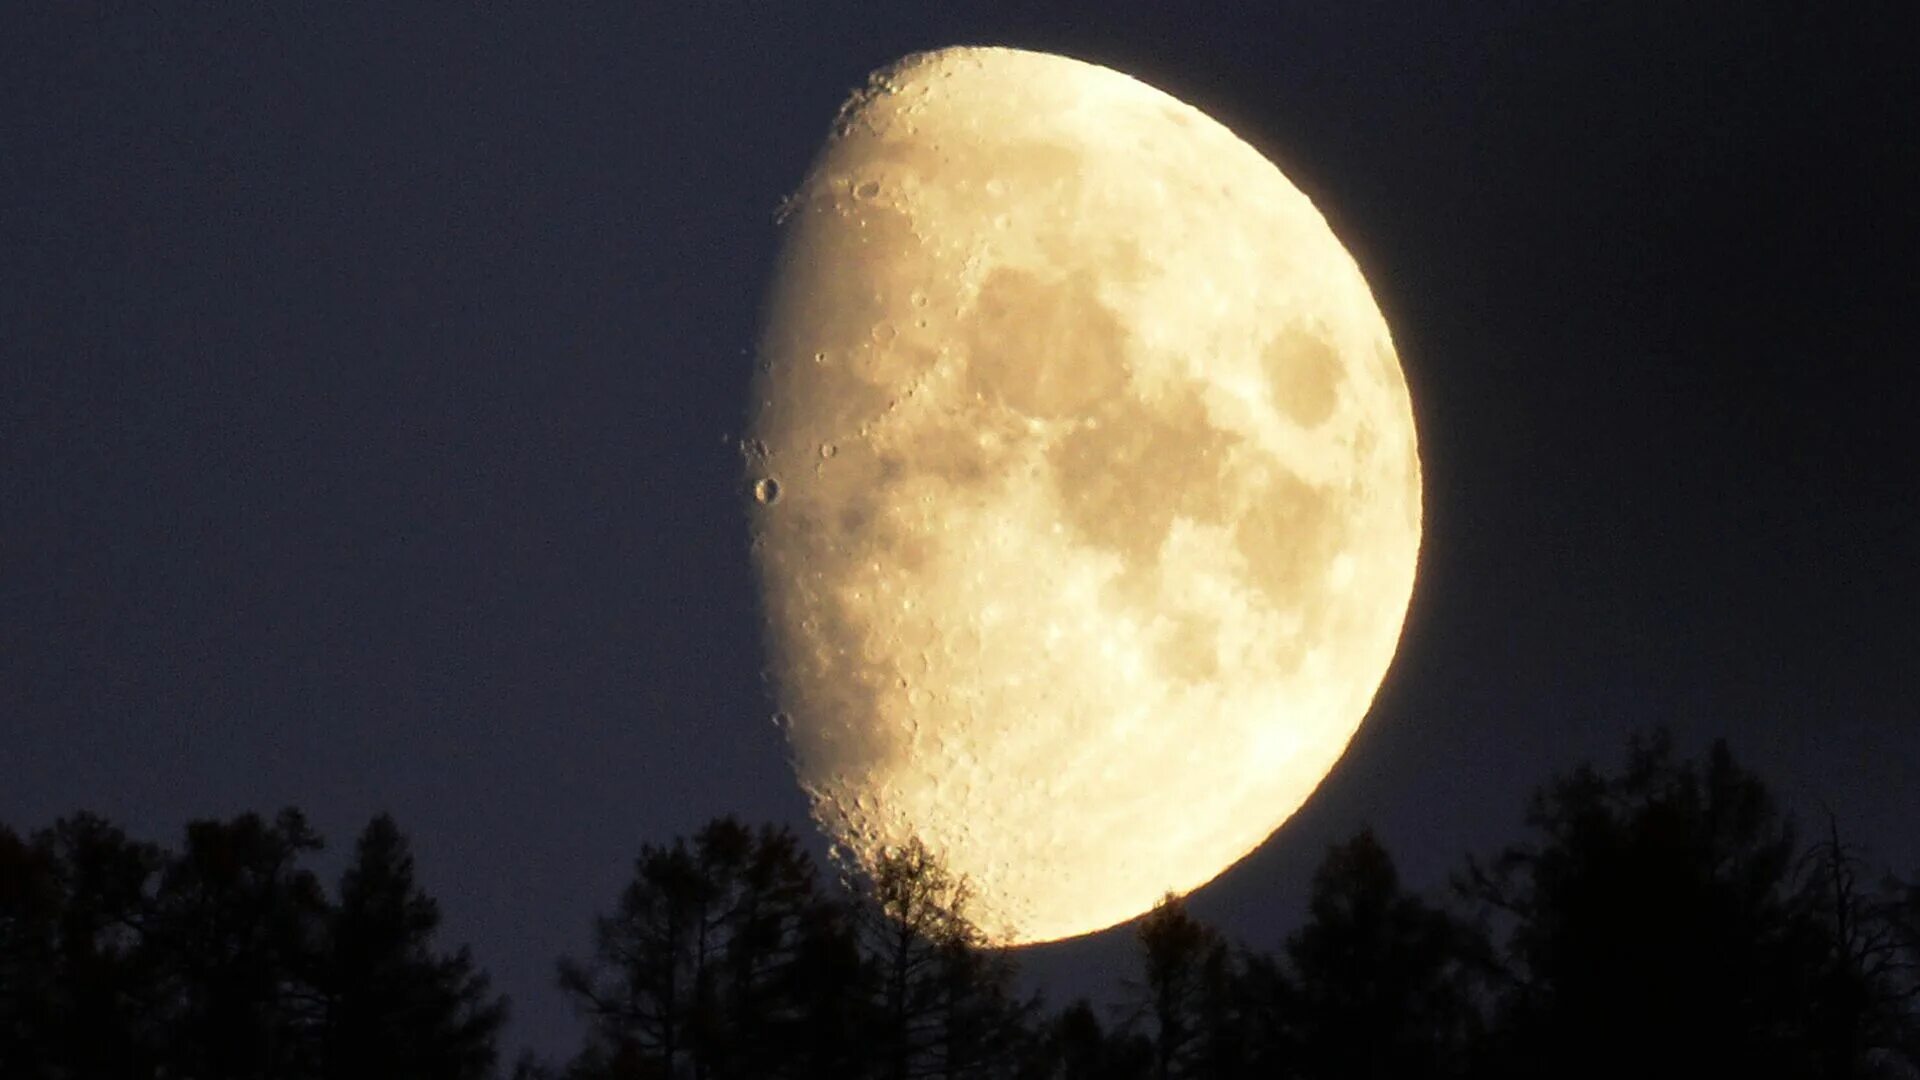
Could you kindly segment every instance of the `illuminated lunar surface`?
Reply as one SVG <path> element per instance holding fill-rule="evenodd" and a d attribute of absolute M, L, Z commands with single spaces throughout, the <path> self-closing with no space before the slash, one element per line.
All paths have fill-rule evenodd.
<path fill-rule="evenodd" d="M 847 103 L 804 183 L 783 209 L 783 246 L 761 343 L 747 446 L 753 546 L 768 622 L 772 668 L 797 772 L 823 828 L 861 862 L 916 835 L 973 885 L 975 920 L 1007 942 L 1045 941 L 1103 929 L 1207 882 L 1260 844 L 1306 800 L 1353 737 L 1392 658 L 1412 589 L 1422 521 L 1419 467 L 1409 395 L 1387 327 L 1357 266 L 1306 197 L 1256 151 L 1201 112 L 1128 76 L 1058 56 L 1002 49 L 955 49 L 907 57 Z"/>

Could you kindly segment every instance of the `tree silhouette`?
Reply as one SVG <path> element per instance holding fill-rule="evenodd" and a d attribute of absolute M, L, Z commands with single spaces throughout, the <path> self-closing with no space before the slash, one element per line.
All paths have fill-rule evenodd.
<path fill-rule="evenodd" d="M 185 849 L 164 867 L 145 944 L 167 976 L 167 1060 L 170 1073 L 220 1080 L 245 1077 L 313 1075 L 317 1070 L 323 1004 L 314 990 L 328 905 L 320 883 L 298 860 L 322 845 L 299 811 L 287 809 L 270 824 L 251 812 L 227 822 L 199 821 L 188 824 Z"/>
<path fill-rule="evenodd" d="M 1402 891 L 1391 858 L 1369 829 L 1331 848 L 1314 877 L 1307 923 L 1288 938 L 1285 951 L 1293 973 L 1287 1015 L 1293 1031 L 1298 1075 L 1305 1078 L 1390 1077 L 1410 1079 L 1459 1075 L 1466 1070 L 1465 1053 L 1480 1025 L 1472 990 L 1472 970 L 1486 948 L 1474 930 L 1455 917 Z"/>
<path fill-rule="evenodd" d="M 812 863 L 786 829 L 751 830 L 728 817 L 703 827 L 690 845 L 682 838 L 665 847 L 645 846 L 614 913 L 596 920 L 594 956 L 586 962 L 562 959 L 559 984 L 590 1021 L 590 1042 L 572 1067 L 572 1075 L 619 1077 L 701 1077 L 830 1075 L 850 1051 L 848 1009 L 859 976 L 847 910 L 817 893 Z"/>
<path fill-rule="evenodd" d="M 595 953 L 585 961 L 562 959 L 559 984 L 589 1021 L 588 1041 L 566 1071 L 573 1078 L 654 1077 L 830 1077 L 838 1079 L 1013 1076 L 1032 1047 L 1024 1021 L 1031 1004 L 1013 998 L 1011 961 L 964 918 L 966 885 L 948 875 L 920 844 L 909 844 L 883 857 L 851 896 L 820 891 L 813 863 L 786 828 L 753 830 L 725 817 L 665 846 L 645 845 L 614 913 L 595 920 Z"/>
<path fill-rule="evenodd" d="M 8 1078 L 277 1078 L 389 1077 L 464 1078 L 490 1075 L 503 1004 L 485 998 L 485 982 L 464 952 L 441 958 L 428 949 L 438 909 L 414 884 L 405 842 L 389 818 L 377 818 L 366 832 L 335 907 L 301 859 L 322 843 L 298 811 L 285 810 L 269 823 L 256 814 L 188 824 L 185 847 L 176 855 L 130 839 L 103 819 L 85 813 L 62 819 L 27 841 L 0 827 L 0 1075 Z"/>
<path fill-rule="evenodd" d="M 1228 1067 L 1234 1051 L 1220 1045 L 1228 1020 L 1234 974 L 1230 950 L 1217 933 L 1191 917 L 1180 897 L 1168 893 L 1135 929 L 1144 977 L 1135 989 L 1132 1022 L 1145 1025 L 1152 1057 L 1151 1075 L 1156 1080 L 1213 1075 Z"/>
<path fill-rule="evenodd" d="M 1273 955 L 1230 944 L 1170 895 L 1135 925 L 1139 973 L 1118 1021 L 1107 1027 L 1085 1000 L 1052 1014 L 1016 993 L 1014 957 L 968 920 L 969 889 L 918 842 L 887 851 L 869 870 L 826 885 L 791 831 L 723 818 L 665 846 L 644 845 L 614 910 L 598 919 L 588 959 L 559 961 L 559 982 L 590 1026 L 583 1046 L 562 1071 L 523 1055 L 515 1080 L 830 1078 L 834 1080 L 1207 1080 L 1359 1078 L 1729 1076 L 1815 1080 L 1920 1078 L 1920 883 L 1875 875 L 1831 819 L 1819 841 L 1802 847 L 1763 786 L 1718 742 L 1699 760 L 1678 760 L 1664 732 L 1631 740 L 1624 763 L 1610 774 L 1586 765 L 1552 778 L 1529 799 L 1526 836 L 1487 859 L 1469 858 L 1453 884 L 1470 912 L 1455 914 L 1404 889 L 1388 852 L 1367 829 L 1330 848 L 1314 873 L 1306 917 Z M 298 811 L 191 822 L 177 853 L 131 839 L 101 817 L 80 813 L 26 836 L 0 825 L 0 1078 L 7 1080 L 345 1080 L 476 1080 L 493 1075 L 505 1008 L 467 950 L 436 947 L 441 910 L 418 884 L 410 844 L 388 815 L 368 822 L 331 899 L 304 862 L 322 843 Z"/>
<path fill-rule="evenodd" d="M 1653 1068 L 1670 1075 L 1806 1076 L 1821 1074 L 1811 1046 L 1809 974 L 1822 966 L 1821 938 L 1792 882 L 1795 840 L 1759 780 L 1736 765 L 1724 742 L 1715 742 L 1704 765 L 1674 762 L 1669 736 L 1633 739 L 1624 769 L 1610 778 L 1584 766 L 1551 781 L 1531 802 L 1527 821 L 1537 839 L 1507 848 L 1488 865 L 1470 860 L 1460 888 L 1510 924 L 1503 974 L 1501 1070 L 1524 1075 L 1607 1076 Z"/>
<path fill-rule="evenodd" d="M 12 830 L 0 825 L 0 1075 L 36 1077 L 51 1074 L 46 1033 L 66 1004 L 59 999 L 56 980 L 63 904 L 59 871 L 52 855 L 41 842 L 27 842 Z"/>
<path fill-rule="evenodd" d="M 60 820 L 28 841 L 0 826 L 0 1077 L 152 1076 L 161 1047 L 158 974 L 140 944 L 152 916 L 152 886 L 162 858 L 157 848 L 129 840 L 123 832 L 93 814 L 80 814 Z"/>
<path fill-rule="evenodd" d="M 1841 839 L 1837 823 L 1829 816 L 1827 836 L 1801 856 L 1807 878 L 1802 896 L 1810 918 L 1801 931 L 1809 937 L 1808 951 L 1821 953 L 1820 964 L 1807 970 L 1809 1031 L 1812 1051 L 1823 1076 L 1899 1075 L 1887 1066 L 1911 1027 L 1906 995 L 1902 993 L 1899 924 L 1887 895 L 1874 893 L 1862 885 L 1863 859 L 1857 848 Z"/>
<path fill-rule="evenodd" d="M 862 945 L 877 988 L 869 1036 L 888 1079 L 998 1075 L 1010 1071 L 1026 1040 L 1025 1015 L 1032 1005 L 1014 1000 L 1012 964 L 1003 950 L 991 947 L 984 935 L 967 917 L 968 884 L 951 876 L 918 839 L 884 853 L 863 884 L 863 903 L 857 908 Z"/>
<path fill-rule="evenodd" d="M 433 952 L 432 941 L 441 921 L 438 905 L 416 885 L 411 849 L 392 818 L 383 814 L 370 821 L 359 838 L 353 862 L 342 875 L 337 906 L 330 914 L 324 954 L 316 974 L 322 1013 L 321 1074 L 330 1080 L 408 1078 L 423 1080 L 478 1080 L 493 1072 L 496 1036 L 505 1019 L 505 1001 L 488 996 L 488 978 L 477 972 L 466 947 L 444 956 Z"/>
<path fill-rule="evenodd" d="M 1130 1029 L 1143 1032 L 1146 1074 L 1156 1078 L 1323 1077 L 1434 1077 L 1464 1074 L 1466 1051 L 1479 1026 L 1471 989 L 1471 973 L 1486 951 L 1477 933 L 1460 920 L 1402 891 L 1390 859 L 1371 832 L 1330 849 L 1315 875 L 1308 922 L 1288 938 L 1283 960 L 1229 946 L 1217 933 L 1195 920 L 1177 897 L 1167 896 L 1137 927 L 1142 978 L 1135 986 Z"/>

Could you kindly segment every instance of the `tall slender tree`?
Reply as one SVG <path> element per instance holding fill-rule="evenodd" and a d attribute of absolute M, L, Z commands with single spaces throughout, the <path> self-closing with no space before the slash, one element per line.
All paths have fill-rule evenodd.
<path fill-rule="evenodd" d="M 320 1074 L 330 1080 L 478 1080 L 491 1075 L 496 1058 L 495 1041 L 506 1016 L 506 1001 L 490 995 L 488 978 L 477 970 L 466 947 L 443 954 L 435 951 L 433 939 L 442 921 L 438 904 L 417 885 L 411 848 L 390 815 L 375 816 L 359 837 L 353 861 L 343 874 L 314 979 L 321 1010 Z"/>

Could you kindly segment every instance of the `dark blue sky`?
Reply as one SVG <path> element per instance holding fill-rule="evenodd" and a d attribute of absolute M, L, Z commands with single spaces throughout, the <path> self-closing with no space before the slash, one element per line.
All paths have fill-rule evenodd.
<path fill-rule="evenodd" d="M 1911 3 L 1395 4 L 676 4 L 477 6 L 244 6 L 130 17 L 99 4 L 15 5 L 0 20 L 0 820 L 24 829 L 85 806 L 168 843 L 188 818 L 300 804 L 339 849 L 371 814 L 389 808 L 411 834 L 453 940 L 468 940 L 517 1005 L 509 1042 L 563 1051 L 575 1029 L 550 980 L 555 955 L 587 948 L 590 915 L 612 903 L 635 850 L 722 813 L 805 823 L 763 695 L 736 454 L 757 306 L 774 248 L 773 208 L 797 184 L 839 101 L 873 69 L 915 49 L 983 42 L 1057 51 L 1130 72 L 1212 113 L 1270 155 L 1321 207 L 1374 283 L 1413 389 L 1428 484 L 1426 545 L 1403 647 L 1367 725 L 1322 790 L 1272 842 L 1195 898 L 1196 911 L 1253 945 L 1273 945 L 1292 924 L 1324 845 L 1371 821 L 1417 885 L 1437 888 L 1462 856 L 1516 836 L 1527 789 L 1580 758 L 1616 759 L 1629 729 L 1666 721 L 1690 751 L 1723 734 L 1807 822 L 1827 808 L 1884 863 L 1920 869 L 1920 738 L 1912 670 L 1920 652 L 1919 177 L 1920 19 Z M 1033 951 L 1027 968 L 1058 996 L 1104 982 L 1128 961 L 1126 931 Z"/>

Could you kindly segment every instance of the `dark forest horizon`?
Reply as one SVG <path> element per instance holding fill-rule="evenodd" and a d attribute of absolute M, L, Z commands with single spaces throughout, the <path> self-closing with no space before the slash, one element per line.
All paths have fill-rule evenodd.
<path fill-rule="evenodd" d="M 1172 895 L 1132 923 L 1134 970 L 1103 1006 L 1083 998 L 1057 1005 L 1017 988 L 1020 949 L 998 947 L 967 920 L 968 889 L 917 844 L 853 873 L 819 867 L 790 828 L 718 817 L 691 836 L 642 845 L 628 883 L 577 950 L 556 959 L 554 984 L 586 1026 L 577 1051 L 556 1062 L 501 1045 L 511 1008 L 468 947 L 439 941 L 440 905 L 416 882 L 411 844 L 389 814 L 370 820 L 332 891 L 301 861 L 324 845 L 299 809 L 191 822 L 177 851 L 131 838 L 107 819 L 81 811 L 24 835 L 0 822 L 0 1076 L 33 1080 L 74 1077 L 513 1077 L 519 1080 L 771 1077 L 1240 1078 L 1609 1076 L 1912 1077 L 1920 1074 L 1920 875 L 1875 866 L 1830 817 L 1803 830 L 1721 739 L 1696 758 L 1680 757 L 1664 727 L 1633 735 L 1619 764 L 1553 773 L 1527 799 L 1524 836 L 1487 855 L 1464 855 L 1441 896 L 1403 887 L 1391 855 L 1368 825 L 1328 848 L 1314 875 L 1305 921 L 1266 944 L 1229 941 Z"/>

